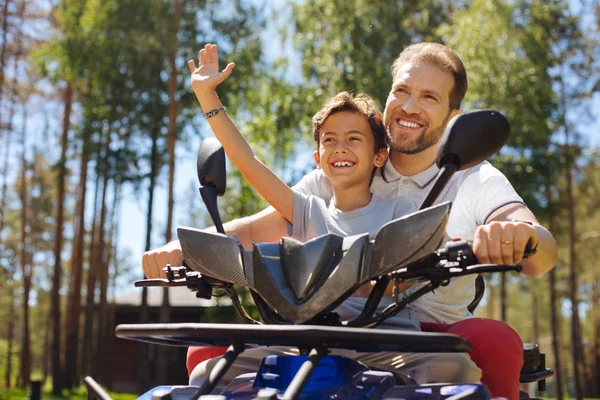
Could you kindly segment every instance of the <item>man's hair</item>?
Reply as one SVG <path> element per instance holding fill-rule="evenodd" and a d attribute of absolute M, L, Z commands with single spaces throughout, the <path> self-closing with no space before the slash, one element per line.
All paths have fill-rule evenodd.
<path fill-rule="evenodd" d="M 417 63 L 423 61 L 431 62 L 442 70 L 453 75 L 454 79 L 454 85 L 450 95 L 450 110 L 459 109 L 468 87 L 467 76 L 465 68 L 459 56 L 452 50 L 448 47 L 439 43 L 427 42 L 424 42 L 411 45 L 404 49 L 396 59 L 392 66 L 392 80 L 401 66 L 407 63 Z"/>
<path fill-rule="evenodd" d="M 336 113 L 345 111 L 354 113 L 363 116 L 368 122 L 374 138 L 374 151 L 376 153 L 387 146 L 387 136 L 381 111 L 377 108 L 373 99 L 368 95 L 361 93 L 354 96 L 350 93 L 345 91 L 337 94 L 328 100 L 325 104 L 312 118 L 314 140 L 318 146 L 322 128 L 327 118 Z"/>

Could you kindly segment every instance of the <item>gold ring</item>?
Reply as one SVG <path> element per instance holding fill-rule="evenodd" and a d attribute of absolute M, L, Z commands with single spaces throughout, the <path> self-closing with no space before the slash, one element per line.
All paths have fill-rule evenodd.
<path fill-rule="evenodd" d="M 505 244 L 509 244 L 507 245 L 513 244 L 513 241 L 505 240 L 500 243 Z"/>

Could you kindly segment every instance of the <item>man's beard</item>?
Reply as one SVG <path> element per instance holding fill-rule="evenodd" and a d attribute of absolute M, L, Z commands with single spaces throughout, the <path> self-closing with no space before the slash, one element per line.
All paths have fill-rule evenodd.
<path fill-rule="evenodd" d="M 391 124 L 386 124 L 386 131 L 391 151 L 399 152 L 399 153 L 412 155 L 417 154 L 437 144 L 441 137 L 444 131 L 450 115 L 450 113 L 439 126 L 424 131 L 412 140 L 406 140 L 401 143 L 398 143 L 391 132 Z"/>

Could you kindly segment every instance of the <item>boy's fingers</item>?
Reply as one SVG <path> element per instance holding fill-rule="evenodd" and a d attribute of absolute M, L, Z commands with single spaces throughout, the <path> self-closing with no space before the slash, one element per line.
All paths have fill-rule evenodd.
<path fill-rule="evenodd" d="M 195 63 L 193 59 L 187 62 L 188 68 L 191 74 L 192 73 L 196 70 L 196 68 Z"/>
<path fill-rule="evenodd" d="M 204 48 L 199 51 L 199 65 L 201 65 L 205 64 L 207 60 L 205 59 L 207 58 L 206 54 L 206 50 Z"/>
<path fill-rule="evenodd" d="M 217 50 L 217 46 L 213 44 L 209 46 L 209 62 L 214 63 L 214 62 L 218 62 Z"/>
<path fill-rule="evenodd" d="M 232 72 L 232 71 L 235 66 L 235 64 L 233 63 L 229 63 L 226 67 L 221 73 L 223 78 L 223 80 L 227 78 Z"/>

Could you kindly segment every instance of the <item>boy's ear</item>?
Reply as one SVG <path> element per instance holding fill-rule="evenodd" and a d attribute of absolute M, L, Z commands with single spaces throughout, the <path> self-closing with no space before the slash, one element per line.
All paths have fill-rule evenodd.
<path fill-rule="evenodd" d="M 386 148 L 381 148 L 383 149 L 379 150 L 377 154 L 375 155 L 374 164 L 377 167 L 382 167 L 385 163 L 388 157 L 388 149 Z"/>
<path fill-rule="evenodd" d="M 317 168 L 320 168 L 320 156 L 318 151 L 314 151 L 313 155 L 314 157 L 315 163 L 317 164 Z"/>

